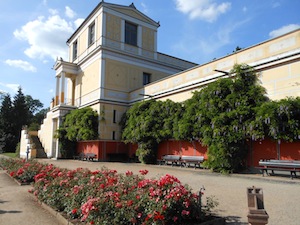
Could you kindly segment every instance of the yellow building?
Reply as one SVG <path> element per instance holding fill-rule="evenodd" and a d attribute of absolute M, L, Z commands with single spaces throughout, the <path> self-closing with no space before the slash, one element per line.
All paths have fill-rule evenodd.
<path fill-rule="evenodd" d="M 90 14 L 82 24 L 67 41 L 69 48 L 69 60 L 58 59 L 54 67 L 56 74 L 56 95 L 52 103 L 51 109 L 44 121 L 39 132 L 39 136 L 48 157 L 60 158 L 58 142 L 53 136 L 60 125 L 62 117 L 71 110 L 76 108 L 91 107 L 99 113 L 99 139 L 106 140 L 120 140 L 120 128 L 118 124 L 122 115 L 133 103 L 150 97 L 159 100 L 170 99 L 174 101 L 183 101 L 191 97 L 192 91 L 200 88 L 204 85 L 226 75 L 229 70 L 236 64 L 245 63 L 255 68 L 259 74 L 263 85 L 267 89 L 270 99 L 279 99 L 289 96 L 300 96 L 300 29 L 276 38 L 239 51 L 227 56 L 205 64 L 200 65 L 157 52 L 157 35 L 159 24 L 136 9 L 134 5 L 125 6 L 101 2 Z"/>

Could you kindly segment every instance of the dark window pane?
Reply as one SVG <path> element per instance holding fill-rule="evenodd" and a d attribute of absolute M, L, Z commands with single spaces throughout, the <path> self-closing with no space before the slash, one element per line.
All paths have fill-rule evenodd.
<path fill-rule="evenodd" d="M 89 45 L 93 44 L 95 41 L 95 24 L 94 22 L 91 26 L 90 24 L 89 31 Z"/>
<path fill-rule="evenodd" d="M 143 85 L 149 84 L 151 82 L 150 77 L 151 79 L 151 74 L 147 73 L 143 73 Z"/>
<path fill-rule="evenodd" d="M 125 43 L 128 44 L 132 45 L 137 46 L 137 25 L 130 23 L 126 22 L 125 25 Z"/>

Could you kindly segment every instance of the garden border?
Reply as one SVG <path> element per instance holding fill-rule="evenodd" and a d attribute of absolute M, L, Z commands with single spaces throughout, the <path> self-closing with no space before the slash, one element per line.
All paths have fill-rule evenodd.
<path fill-rule="evenodd" d="M 51 214 L 53 216 L 59 221 L 61 225 L 82 225 L 86 224 L 77 219 L 71 220 L 73 219 L 68 219 L 65 214 L 54 209 L 50 206 L 45 203 L 44 203 L 38 199 L 37 198 L 34 194 L 29 192 L 28 194 L 33 201 L 35 202 L 45 210 Z M 222 217 L 215 216 L 211 216 L 212 219 L 208 221 L 200 223 L 194 223 L 189 225 L 225 225 L 226 223 L 226 219 Z M 20 186 L 24 186 L 27 185 L 31 187 L 32 187 L 32 183 L 23 183 L 19 181 L 13 177 L 11 177 L 9 173 L 5 170 L 5 174 L 6 174 Z M 0 167 L 0 169 L 4 170 L 4 169 Z"/>
<path fill-rule="evenodd" d="M 13 181 L 14 179 L 14 183 L 15 182 L 20 186 L 31 185 L 31 183 L 27 182 L 25 182 L 23 183 L 12 177 L 10 175 L 7 171 L 5 171 L 5 175 L 6 173 L 8 177 L 9 176 Z M 0 168 L 3 170 L 1 167 Z"/>
<path fill-rule="evenodd" d="M 46 204 L 40 201 L 31 193 L 29 193 L 29 196 L 36 202 L 44 209 L 48 211 L 48 212 L 59 220 L 62 225 L 84 225 L 84 223 L 76 223 L 79 222 L 78 220 L 74 221 L 76 222 L 74 223 L 63 216 L 63 213 L 57 211 L 52 208 Z M 211 220 L 197 224 L 190 224 L 193 225 L 226 225 L 226 220 L 225 218 L 216 216 Z"/>

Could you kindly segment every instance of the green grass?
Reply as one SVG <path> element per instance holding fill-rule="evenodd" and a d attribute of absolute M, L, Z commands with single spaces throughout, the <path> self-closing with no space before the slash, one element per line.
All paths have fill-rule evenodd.
<path fill-rule="evenodd" d="M 17 158 L 16 153 L 8 152 L 3 153 L 1 154 L 12 158 L 16 158 L 16 156 Z"/>

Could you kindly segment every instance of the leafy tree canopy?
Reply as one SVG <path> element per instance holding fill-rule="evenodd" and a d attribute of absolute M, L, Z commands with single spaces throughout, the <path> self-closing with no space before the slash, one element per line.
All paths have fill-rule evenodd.
<path fill-rule="evenodd" d="M 126 112 L 125 116 L 122 121 L 123 128 L 122 137 L 125 142 L 136 143 L 139 145 L 137 153 L 139 155 L 139 159 L 143 162 L 153 162 L 156 158 L 156 148 L 159 142 L 173 137 L 177 131 L 176 131 L 175 127 L 178 119 L 182 113 L 182 107 L 180 103 L 175 103 L 171 100 L 163 101 L 148 100 L 150 101 L 143 101 L 135 104 Z"/>
<path fill-rule="evenodd" d="M 73 110 L 68 114 L 66 115 L 62 128 L 66 130 L 66 138 L 71 141 L 93 140 L 98 139 L 98 116 L 97 112 L 88 107 L 86 108 L 85 108 Z"/>
<path fill-rule="evenodd" d="M 292 141 L 300 139 L 300 97 L 294 98 L 288 98 L 277 101 L 273 101 L 267 102 L 263 104 L 258 108 L 256 116 L 255 123 L 253 138 L 254 139 L 264 138 L 265 136 L 276 140 Z"/>
<path fill-rule="evenodd" d="M 34 99 L 29 95 L 25 96 L 24 95 L 20 86 L 18 90 L 12 101 L 10 94 L 1 94 L 2 99 L 0 111 L 0 130 L 1 136 L 0 145 L 2 145 L 3 150 L 6 151 L 11 152 L 15 151 L 17 143 L 20 141 L 20 135 L 22 127 L 26 125 L 31 127 L 32 124 L 34 124 L 33 129 L 38 130 L 40 124 L 42 120 L 37 118 L 34 114 L 38 114 L 38 110 L 44 105 L 38 100 Z"/>
<path fill-rule="evenodd" d="M 246 65 L 235 65 L 230 72 L 230 77 L 221 79 L 209 84 L 200 91 L 196 91 L 191 99 L 186 102 L 186 111 L 180 124 L 182 133 L 181 136 L 191 140 L 201 140 L 202 143 L 208 146 L 209 157 L 207 163 L 208 167 L 218 171 L 229 171 L 238 170 L 247 152 L 247 146 L 245 142 L 247 138 L 251 137 L 252 133 L 250 126 L 256 115 L 256 108 L 266 101 L 265 90 L 258 83 L 258 79 L 252 68 Z"/>

